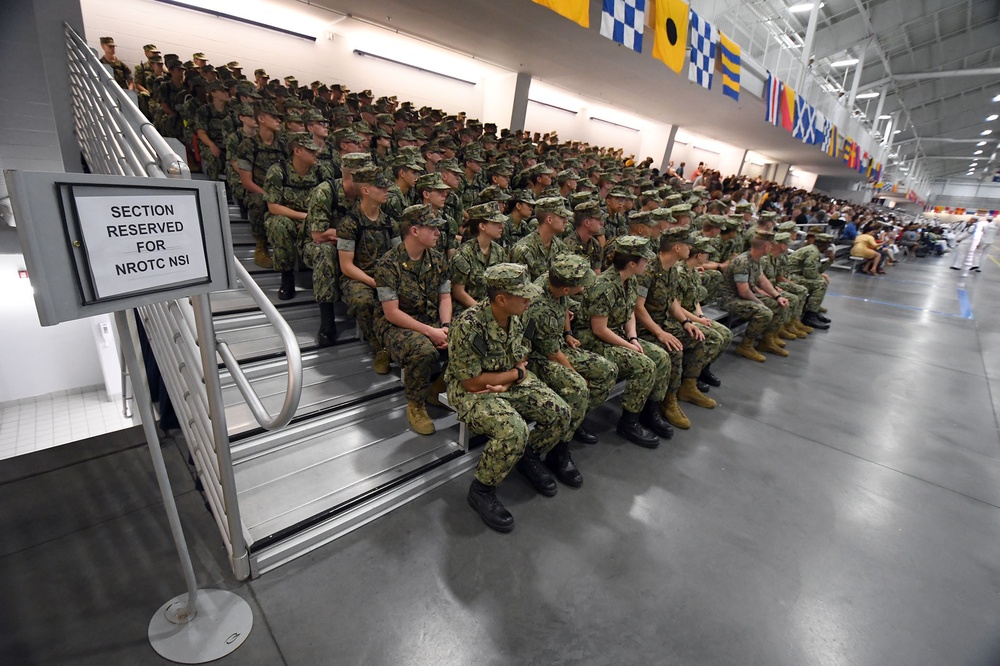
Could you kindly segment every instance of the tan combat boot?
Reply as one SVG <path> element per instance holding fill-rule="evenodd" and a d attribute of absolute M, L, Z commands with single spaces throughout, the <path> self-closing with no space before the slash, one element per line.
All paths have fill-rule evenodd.
<path fill-rule="evenodd" d="M 267 251 L 266 240 L 257 238 L 254 256 L 254 263 L 261 268 L 269 269 L 273 269 L 273 261 Z"/>
<path fill-rule="evenodd" d="M 798 330 L 802 331 L 806 336 L 814 332 L 813 328 L 804 324 L 799 318 L 795 323 Z"/>
<path fill-rule="evenodd" d="M 795 340 L 799 338 L 798 333 L 793 328 L 792 322 L 790 321 L 783 326 L 778 332 L 778 339 L 783 340 Z"/>
<path fill-rule="evenodd" d="M 447 406 L 440 400 L 440 394 L 445 393 L 447 389 L 444 379 L 444 373 L 442 372 L 429 388 L 427 392 L 426 401 L 430 405 L 438 407 L 443 407 Z"/>
<path fill-rule="evenodd" d="M 735 353 L 747 359 L 759 362 L 765 362 L 766 360 L 764 356 L 754 349 L 752 339 L 744 336 L 741 342 L 735 349 Z"/>
<path fill-rule="evenodd" d="M 713 409 L 718 404 L 715 400 L 703 394 L 697 387 L 696 379 L 692 378 L 687 378 L 682 381 L 681 386 L 677 394 L 677 400 L 684 401 L 708 409 Z"/>
<path fill-rule="evenodd" d="M 818 311 L 820 313 L 827 313 L 828 311 L 828 309 L 826 307 L 822 306 L 821 305 Z"/>
<path fill-rule="evenodd" d="M 760 352 L 766 352 L 774 354 L 778 356 L 787 357 L 790 353 L 782 348 L 775 342 L 775 333 L 765 333 L 762 337 L 757 346 L 757 350 Z"/>
<path fill-rule="evenodd" d="M 678 403 L 677 394 L 673 393 L 667 393 L 664 398 L 660 406 L 661 413 L 671 426 L 680 429 L 690 429 L 691 422 L 681 409 Z"/>
<path fill-rule="evenodd" d="M 388 351 L 384 349 L 376 349 L 375 358 L 373 364 L 373 368 L 376 374 L 384 375 L 390 373 L 390 356 Z"/>
<path fill-rule="evenodd" d="M 406 412 L 407 418 L 411 429 L 418 434 L 425 435 L 429 435 L 435 433 L 435 427 L 427 412 L 424 404 L 408 400 Z"/>

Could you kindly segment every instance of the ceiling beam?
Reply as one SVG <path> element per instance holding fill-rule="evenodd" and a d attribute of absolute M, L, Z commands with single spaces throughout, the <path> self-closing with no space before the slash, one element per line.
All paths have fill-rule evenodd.
<path fill-rule="evenodd" d="M 860 92 L 880 87 L 893 80 L 919 80 L 976 76 L 996 76 L 1000 75 L 1000 67 L 993 67 L 991 68 L 963 69 L 955 70 L 901 73 L 894 74 L 865 84 L 859 87 Z"/>

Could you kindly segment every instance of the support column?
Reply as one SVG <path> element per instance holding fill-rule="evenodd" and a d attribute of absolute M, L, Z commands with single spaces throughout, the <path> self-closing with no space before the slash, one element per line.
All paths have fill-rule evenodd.
<path fill-rule="evenodd" d="M 864 65 L 867 48 L 867 42 L 859 53 L 858 62 L 855 67 L 853 79 L 848 101 L 848 109 L 853 115 L 853 111 Z"/>
<path fill-rule="evenodd" d="M 518 72 L 516 80 L 509 128 L 513 131 L 523 130 L 525 125 L 530 84 L 532 78 L 530 74 L 523 72 Z"/>
<path fill-rule="evenodd" d="M 737 171 L 737 176 L 742 176 L 743 172 L 749 152 L 749 149 L 745 149 L 738 172 Z"/>
<path fill-rule="evenodd" d="M 822 3 L 817 0 L 813 4 L 810 13 L 801 58 L 801 70 L 796 81 L 795 89 L 801 91 L 810 60 L 813 50 L 813 44 L 818 16 L 819 10 Z"/>
<path fill-rule="evenodd" d="M 882 114 L 885 98 L 887 92 L 884 87 L 880 92 L 878 101 L 873 122 L 873 134 L 878 128 L 880 122 L 879 118 Z"/>
<path fill-rule="evenodd" d="M 675 141 L 676 134 L 678 129 L 678 125 L 672 125 L 668 137 L 668 139 L 660 166 L 660 170 L 661 174 L 665 172 L 671 156 Z"/>

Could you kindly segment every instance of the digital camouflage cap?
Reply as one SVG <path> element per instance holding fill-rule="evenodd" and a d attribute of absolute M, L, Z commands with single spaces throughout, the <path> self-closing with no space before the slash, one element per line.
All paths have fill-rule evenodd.
<path fill-rule="evenodd" d="M 511 263 L 499 263 L 491 266 L 486 269 L 484 276 L 488 288 L 493 289 L 516 296 L 527 298 L 533 298 L 542 294 L 541 289 L 531 282 L 527 267 L 521 264 Z"/>
<path fill-rule="evenodd" d="M 436 228 L 440 228 L 446 224 L 446 220 L 435 216 L 430 205 L 426 204 L 418 204 L 407 207 L 403 210 L 401 214 L 400 220 L 403 225 L 412 226 L 423 226 Z"/>
<path fill-rule="evenodd" d="M 498 202 L 493 201 L 466 208 L 470 220 L 475 220 L 505 223 L 506 217 L 501 213 Z"/>
<path fill-rule="evenodd" d="M 389 188 L 393 184 L 386 176 L 384 170 L 377 166 L 372 165 L 364 167 L 353 172 L 353 179 L 355 183 L 371 185 L 378 188 L 385 189 Z"/>
<path fill-rule="evenodd" d="M 417 179 L 415 186 L 418 191 L 429 190 L 448 190 L 452 189 L 442 180 L 440 173 L 434 172 L 423 174 Z"/>
<path fill-rule="evenodd" d="M 656 256 L 651 247 L 649 239 L 640 236 L 630 235 L 617 237 L 616 242 L 615 252 L 640 257 L 649 260 L 653 260 Z"/>
<path fill-rule="evenodd" d="M 554 278 L 571 287 L 590 287 L 598 277 L 590 267 L 590 262 L 584 255 L 564 253 L 557 256 L 549 267 L 549 277 Z"/>

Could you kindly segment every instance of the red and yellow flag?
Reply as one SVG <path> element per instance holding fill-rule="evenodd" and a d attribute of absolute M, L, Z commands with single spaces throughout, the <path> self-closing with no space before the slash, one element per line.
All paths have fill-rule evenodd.
<path fill-rule="evenodd" d="M 585 28 L 589 28 L 589 0 L 532 0 L 537 4 L 544 6 Z"/>

